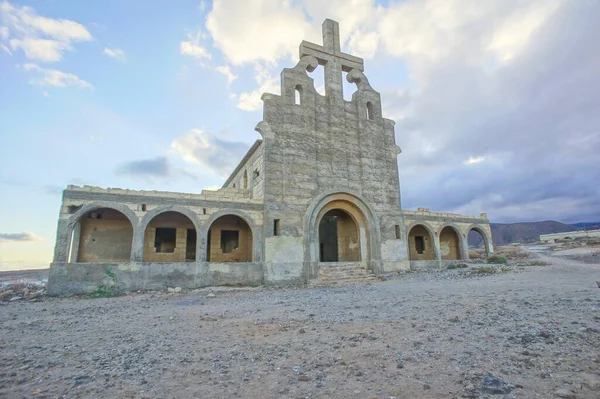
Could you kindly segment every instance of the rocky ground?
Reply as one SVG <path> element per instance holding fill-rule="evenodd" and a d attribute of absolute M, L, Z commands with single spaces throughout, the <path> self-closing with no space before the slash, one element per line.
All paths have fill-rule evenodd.
<path fill-rule="evenodd" d="M 0 398 L 89 398 L 423 398 L 600 398 L 600 290 L 595 282 L 600 279 L 600 262 L 580 262 L 547 247 L 534 247 L 535 257 L 518 258 L 511 266 L 481 271 L 481 266 L 431 273 L 407 273 L 379 283 L 322 288 L 228 288 L 175 292 L 142 293 L 112 298 L 37 298 L 35 303 L 25 299 L 0 303 Z"/>

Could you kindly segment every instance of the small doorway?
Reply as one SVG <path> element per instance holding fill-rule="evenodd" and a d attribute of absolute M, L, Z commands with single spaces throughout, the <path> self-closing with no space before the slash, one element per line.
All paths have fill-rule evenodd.
<path fill-rule="evenodd" d="M 347 213 L 340 209 L 334 209 L 327 212 L 322 218 L 319 224 L 319 240 L 320 262 L 333 262 L 356 261 L 360 261 L 360 254 L 359 235 L 357 226 L 353 218 Z"/>

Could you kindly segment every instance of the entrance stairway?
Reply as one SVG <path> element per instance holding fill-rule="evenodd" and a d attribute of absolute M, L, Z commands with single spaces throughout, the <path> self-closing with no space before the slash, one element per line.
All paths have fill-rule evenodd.
<path fill-rule="evenodd" d="M 317 286 L 336 285 L 340 284 L 363 283 L 376 281 L 380 281 L 373 273 L 372 271 L 367 268 L 365 263 L 357 262 L 324 262 L 319 264 L 319 271 L 317 279 L 312 281 L 310 285 Z"/>

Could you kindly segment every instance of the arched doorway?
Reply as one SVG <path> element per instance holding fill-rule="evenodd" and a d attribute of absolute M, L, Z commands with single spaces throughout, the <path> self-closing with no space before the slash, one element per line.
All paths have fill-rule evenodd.
<path fill-rule="evenodd" d="M 319 253 L 321 262 L 341 262 L 360 261 L 360 243 L 358 227 L 352 216 L 342 209 L 333 209 L 326 212 L 321 219 L 319 223 Z"/>
<path fill-rule="evenodd" d="M 461 259 L 461 252 L 460 239 L 458 233 L 454 228 L 450 226 L 446 226 L 441 230 L 439 234 L 440 250 L 441 260 L 457 260 Z"/>
<path fill-rule="evenodd" d="M 251 262 L 253 258 L 253 239 L 252 232 L 248 223 L 238 216 L 234 215 L 225 215 L 216 219 L 209 227 L 207 241 L 207 262 Z"/>
<path fill-rule="evenodd" d="M 423 225 L 415 225 L 410 229 L 408 237 L 410 260 L 435 260 L 435 254 L 433 238 L 429 230 Z"/>
<path fill-rule="evenodd" d="M 478 228 L 472 227 L 468 232 L 467 236 L 468 250 L 468 255 L 469 259 L 485 259 L 491 255 L 489 248 L 489 242 L 487 237 L 485 233 Z"/>
<path fill-rule="evenodd" d="M 167 211 L 154 216 L 147 225 L 144 236 L 144 249 L 143 258 L 145 262 L 194 262 L 196 259 L 196 253 L 197 233 L 193 222 L 186 216 L 178 212 L 172 211 Z"/>
<path fill-rule="evenodd" d="M 75 225 L 72 234 L 72 240 L 70 258 L 70 262 L 92 263 L 107 262 L 129 262 L 131 258 L 132 243 L 133 237 L 133 227 L 131 221 L 121 212 L 111 208 L 99 208 L 90 211 L 84 214 Z"/>

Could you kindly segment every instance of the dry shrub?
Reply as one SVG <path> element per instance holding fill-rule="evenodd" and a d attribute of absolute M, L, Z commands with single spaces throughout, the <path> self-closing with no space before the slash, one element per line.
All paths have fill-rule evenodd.
<path fill-rule="evenodd" d="M 472 248 L 470 249 L 469 250 L 469 259 L 473 260 L 476 259 L 486 259 L 487 255 L 486 250 L 483 248 Z"/>
<path fill-rule="evenodd" d="M 530 258 L 532 255 L 528 252 L 521 248 L 520 246 L 511 245 L 509 246 L 502 246 L 496 247 L 494 253 L 505 257 L 509 260 L 518 260 Z"/>

